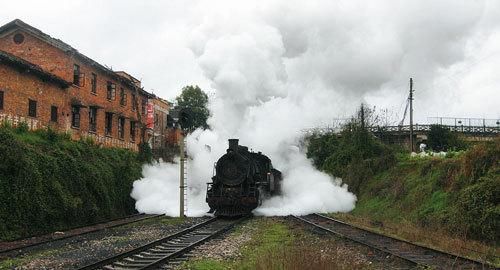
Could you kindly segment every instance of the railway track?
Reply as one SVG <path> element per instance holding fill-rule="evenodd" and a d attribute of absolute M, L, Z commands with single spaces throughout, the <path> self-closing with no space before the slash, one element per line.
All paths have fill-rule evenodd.
<path fill-rule="evenodd" d="M 161 217 L 165 215 L 152 215 L 136 214 L 130 216 L 114 219 L 104 222 L 91 224 L 89 225 L 73 228 L 60 235 L 50 234 L 30 237 L 9 242 L 4 242 L 0 243 L 0 258 L 21 254 L 25 249 L 35 247 L 44 244 L 87 234 L 121 226 L 149 219 Z"/>
<path fill-rule="evenodd" d="M 79 270 L 102 269 L 110 270 L 127 269 L 154 269 L 160 267 L 163 269 L 169 269 L 180 264 L 188 258 L 184 256 L 195 247 L 227 231 L 240 222 L 248 217 L 244 217 L 239 219 L 223 219 L 215 217 L 174 234 L 134 249 L 83 267 Z"/>
<path fill-rule="evenodd" d="M 340 236 L 369 247 L 373 248 L 400 258 L 416 265 L 427 267 L 434 269 L 498 269 L 490 265 L 477 261 L 456 255 L 433 249 L 370 231 L 357 227 L 335 219 L 318 214 L 313 214 L 305 216 L 292 216 L 301 221 L 327 232 Z"/>

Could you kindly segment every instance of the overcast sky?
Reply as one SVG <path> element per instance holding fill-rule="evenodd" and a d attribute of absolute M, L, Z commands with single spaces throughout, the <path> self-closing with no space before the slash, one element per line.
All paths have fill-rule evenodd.
<path fill-rule="evenodd" d="M 0 9 L 0 25 L 18 18 L 54 37 L 64 41 L 91 58 L 116 70 L 124 70 L 142 80 L 144 88 L 168 99 L 173 99 L 184 85 L 197 84 L 216 95 L 227 95 L 228 87 L 248 87 L 252 94 L 240 97 L 260 102 L 272 95 L 281 96 L 290 95 L 289 88 L 313 91 L 320 88 L 335 92 L 338 98 L 331 100 L 331 106 L 353 105 L 363 101 L 375 106 L 389 109 L 397 120 L 402 116 L 410 76 L 415 79 L 415 113 L 418 122 L 425 122 L 427 117 L 444 116 L 499 118 L 500 111 L 500 1 L 450 0 L 446 1 L 190 1 L 68 0 L 38 1 L 2 1 Z M 244 67 L 250 75 L 229 72 L 235 66 L 240 69 Z M 352 112 L 348 109 L 341 114 L 331 117 L 343 117 Z M 221 69 L 225 77 L 221 78 Z"/>

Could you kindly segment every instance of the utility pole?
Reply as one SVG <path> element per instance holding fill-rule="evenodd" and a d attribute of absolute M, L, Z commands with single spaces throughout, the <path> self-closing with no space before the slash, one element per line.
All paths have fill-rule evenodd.
<path fill-rule="evenodd" d="M 410 91 L 409 95 L 410 111 L 410 151 L 412 152 L 414 151 L 413 132 L 413 80 L 414 79 L 410 78 Z"/>
<path fill-rule="evenodd" d="M 179 217 L 182 218 L 184 217 L 184 202 L 184 198 L 185 178 L 184 180 L 185 175 L 184 170 L 186 169 L 184 168 L 185 162 L 184 139 L 183 132 L 182 134 L 182 130 L 179 126 L 180 134 L 180 213 Z"/>

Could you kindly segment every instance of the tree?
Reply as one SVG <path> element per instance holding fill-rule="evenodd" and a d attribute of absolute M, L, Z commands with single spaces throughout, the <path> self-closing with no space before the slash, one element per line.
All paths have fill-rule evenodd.
<path fill-rule="evenodd" d="M 428 135 L 428 139 L 427 140 L 429 148 L 435 151 L 446 151 L 454 149 L 458 150 L 460 149 L 464 149 L 464 143 L 458 137 L 455 133 L 453 133 L 448 129 L 440 125 L 431 125 Z"/>
<path fill-rule="evenodd" d="M 180 123 L 183 129 L 192 130 L 199 128 L 208 128 L 207 120 L 209 116 L 209 111 L 207 107 L 208 103 L 208 97 L 206 93 L 201 90 L 199 86 L 193 86 L 189 85 L 182 88 L 182 93 L 176 98 L 177 104 L 181 112 Z"/>
<path fill-rule="evenodd" d="M 321 135 L 315 135 L 309 138 L 309 143 L 307 155 L 312 159 L 315 166 L 320 169 L 334 176 L 342 178 L 344 183 L 348 184 L 349 190 L 358 194 L 366 180 L 377 173 L 387 169 L 395 163 L 395 155 L 394 151 L 375 137 L 367 128 L 378 122 L 375 109 L 371 109 L 365 105 L 362 105 L 356 115 L 351 121 L 344 125 L 341 132 L 338 135 L 333 133 Z"/>

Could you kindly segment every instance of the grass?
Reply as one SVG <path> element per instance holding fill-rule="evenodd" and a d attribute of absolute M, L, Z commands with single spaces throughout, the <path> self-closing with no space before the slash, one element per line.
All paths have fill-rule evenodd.
<path fill-rule="evenodd" d="M 293 223 L 282 219 L 268 218 L 257 218 L 248 222 L 243 226 L 239 226 L 227 237 L 231 240 L 233 236 L 251 232 L 251 239 L 244 243 L 240 248 L 237 256 L 220 259 L 206 258 L 199 258 L 184 264 L 181 269 L 201 270 L 210 269 L 222 270 L 233 269 L 243 270 L 250 269 L 264 270 L 271 269 L 275 270 L 286 269 L 367 269 L 371 268 L 369 262 L 359 259 L 359 250 L 348 250 L 342 241 L 332 237 L 318 236 L 303 230 L 303 226 L 293 227 Z"/>
<path fill-rule="evenodd" d="M 477 241 L 468 239 L 460 235 L 452 235 L 444 229 L 429 230 L 416 225 L 410 221 L 402 219 L 398 221 L 388 221 L 383 218 L 379 218 L 373 219 L 368 217 L 364 214 L 335 213 L 329 215 L 335 218 L 355 225 L 373 231 L 426 246 L 479 260 L 494 263 L 497 267 L 500 266 L 500 249 L 495 245 L 490 245 Z"/>
<path fill-rule="evenodd" d="M 230 258 L 224 261 L 219 261 L 212 259 L 202 259 L 196 260 L 185 265 L 185 269 L 194 269 L 198 270 L 209 269 L 256 269 L 262 262 L 262 258 L 267 254 L 276 254 L 284 247 L 290 246 L 293 242 L 294 238 L 286 224 L 282 222 L 269 219 L 257 218 L 246 223 L 252 227 L 252 239 L 243 246 L 240 251 L 241 255 L 237 258 Z M 241 226 L 233 232 L 233 235 L 238 235 L 244 232 Z M 275 268 L 267 268 L 271 270 Z"/>
<path fill-rule="evenodd" d="M 466 151 L 452 154 L 442 157 L 413 157 L 401 154 L 396 155 L 397 161 L 394 166 L 366 178 L 357 194 L 358 200 L 355 208 L 351 214 L 337 214 L 335 217 L 394 236 L 461 255 L 500 265 L 500 253 L 498 248 L 500 227 L 498 221 L 500 210 L 498 195 L 500 191 L 500 141 L 486 144 L 479 144 Z"/>
<path fill-rule="evenodd" d="M 26 263 L 35 259 L 43 258 L 55 255 L 62 251 L 61 249 L 53 249 L 39 252 L 31 255 L 25 256 L 21 256 L 10 258 L 0 261 L 0 270 L 7 269 L 14 269 Z"/>

